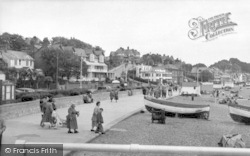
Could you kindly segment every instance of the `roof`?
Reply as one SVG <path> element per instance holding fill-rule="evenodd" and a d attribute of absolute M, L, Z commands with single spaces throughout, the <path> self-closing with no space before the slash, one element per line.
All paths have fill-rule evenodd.
<path fill-rule="evenodd" d="M 178 70 L 178 66 L 177 68 L 176 66 L 171 64 L 164 65 L 164 67 L 168 69 L 173 69 Z"/>
<path fill-rule="evenodd" d="M 84 49 L 87 56 L 88 55 L 93 54 L 93 49 Z"/>
<path fill-rule="evenodd" d="M 182 85 L 182 87 L 197 87 L 197 82 L 183 82 Z M 198 86 L 201 86 L 199 84 L 198 82 Z"/>
<path fill-rule="evenodd" d="M 86 57 L 87 56 L 85 50 L 84 50 L 80 48 L 74 48 L 75 53 L 77 56 Z"/>
<path fill-rule="evenodd" d="M 27 53 L 19 51 L 7 50 L 7 52 L 5 52 L 1 53 L 10 59 L 17 59 L 30 60 L 34 60 L 31 56 L 30 57 Z"/>
<path fill-rule="evenodd" d="M 98 56 L 101 55 L 103 55 L 103 51 L 99 50 L 98 51 L 94 51 L 94 54 Z"/>

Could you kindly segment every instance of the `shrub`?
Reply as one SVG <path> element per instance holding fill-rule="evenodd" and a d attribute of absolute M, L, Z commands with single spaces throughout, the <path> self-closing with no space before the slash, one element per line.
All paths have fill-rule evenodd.
<path fill-rule="evenodd" d="M 39 99 L 40 96 L 39 93 L 28 93 L 26 94 L 21 97 L 21 101 L 23 102 L 28 101 L 32 101 L 38 99 Z"/>

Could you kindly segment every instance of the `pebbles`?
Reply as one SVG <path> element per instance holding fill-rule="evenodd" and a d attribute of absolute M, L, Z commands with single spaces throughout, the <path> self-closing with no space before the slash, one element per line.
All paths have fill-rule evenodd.
<path fill-rule="evenodd" d="M 223 134 L 230 134 L 237 133 L 242 134 L 243 139 L 248 147 L 250 146 L 250 126 L 234 122 L 230 117 L 228 113 L 228 107 L 225 105 L 216 104 L 210 102 L 211 109 L 209 121 L 205 120 L 198 119 L 192 118 L 177 118 L 167 117 L 166 124 L 151 123 L 151 115 L 148 111 L 142 114 L 140 113 L 129 118 L 119 123 L 111 128 L 114 130 L 107 131 L 106 134 L 95 139 L 90 143 L 117 144 L 130 144 L 153 145 L 192 146 L 218 147 L 218 143 L 221 138 Z M 102 153 L 98 152 L 77 152 L 72 155 L 77 156 L 83 155 L 88 156 L 132 156 L 134 155 L 139 156 L 154 156 L 167 155 L 165 154 L 135 153 L 129 153 L 107 152 Z M 213 98 L 206 97 L 204 101 L 213 101 Z M 197 98 L 196 99 L 199 103 L 201 99 Z M 176 156 L 178 155 L 168 154 L 170 156 Z"/>

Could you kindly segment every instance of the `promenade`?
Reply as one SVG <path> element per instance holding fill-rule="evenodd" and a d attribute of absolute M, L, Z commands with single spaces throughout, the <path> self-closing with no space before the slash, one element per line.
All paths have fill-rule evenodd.
<path fill-rule="evenodd" d="M 49 142 L 72 143 L 85 143 L 93 139 L 99 135 L 90 131 L 91 127 L 91 119 L 95 103 L 90 104 L 85 104 L 77 105 L 76 108 L 80 113 L 80 116 L 77 118 L 79 130 L 78 128 L 79 134 L 67 134 L 68 129 L 64 127 L 60 127 L 56 129 L 45 127 L 43 128 L 39 126 L 41 119 L 41 113 L 33 114 L 13 119 L 6 120 L 7 129 L 4 133 L 3 138 L 3 144 L 13 144 L 17 140 L 22 140 L 36 142 Z M 122 120 L 140 111 L 144 107 L 143 100 L 143 95 L 139 94 L 139 95 L 124 97 L 120 98 L 117 103 L 115 101 L 111 102 L 109 100 L 101 101 L 100 107 L 104 109 L 103 115 L 104 119 L 104 124 L 103 124 L 105 131 L 111 127 Z M 68 108 L 62 108 L 57 110 L 57 112 L 61 118 L 65 119 L 68 112 Z M 38 103 L 36 107 L 39 107 Z"/>

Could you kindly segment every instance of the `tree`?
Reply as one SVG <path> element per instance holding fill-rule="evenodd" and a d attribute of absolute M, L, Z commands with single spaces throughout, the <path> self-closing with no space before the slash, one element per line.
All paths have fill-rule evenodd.
<path fill-rule="evenodd" d="M 6 68 L 6 70 L 4 71 L 6 75 L 6 79 L 11 81 L 15 83 L 16 83 L 18 74 L 18 70 L 15 68 Z"/>
<path fill-rule="evenodd" d="M 51 76 L 46 76 L 44 80 L 47 86 L 47 90 L 48 89 L 50 88 L 50 84 L 54 81 L 53 80 Z"/>
<path fill-rule="evenodd" d="M 41 74 L 38 74 L 36 78 L 36 88 L 38 89 L 39 88 L 39 84 L 42 82 L 44 82 L 45 78 L 45 76 Z"/>
<path fill-rule="evenodd" d="M 202 63 L 198 63 L 198 64 L 193 65 L 193 67 L 199 67 L 197 68 L 204 67 L 208 67 L 206 65 Z"/>
<path fill-rule="evenodd" d="M 203 70 L 200 74 L 201 81 L 205 82 L 212 81 L 214 78 L 212 73 L 207 70 Z"/>
<path fill-rule="evenodd" d="M 241 67 L 237 64 L 232 64 L 231 70 L 233 73 L 237 73 L 241 72 Z"/>
<path fill-rule="evenodd" d="M 62 77 L 66 77 L 69 81 L 70 77 L 74 76 L 79 78 L 80 74 L 80 57 L 72 53 L 74 52 L 70 51 L 64 51 L 61 49 L 55 49 L 45 48 L 42 52 L 41 57 L 44 63 L 44 66 L 42 67 L 45 74 L 45 75 L 50 76 L 54 78 L 55 81 L 56 77 L 56 72 L 58 67 L 58 70 L 58 76 Z M 85 62 L 83 60 L 82 66 L 83 66 L 82 70 L 83 68 L 82 74 L 85 75 L 87 74 L 87 68 L 88 68 Z M 57 59 L 58 61 L 58 66 L 57 65 Z"/>
<path fill-rule="evenodd" d="M 45 37 L 42 42 L 42 46 L 45 47 L 47 47 L 50 43 L 50 42 L 47 37 Z"/>

